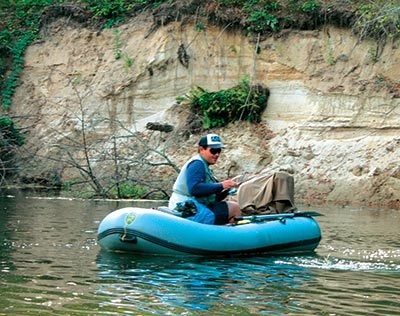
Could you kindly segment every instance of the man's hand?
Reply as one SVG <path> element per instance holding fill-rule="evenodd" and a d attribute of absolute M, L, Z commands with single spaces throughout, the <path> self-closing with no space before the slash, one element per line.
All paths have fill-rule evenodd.
<path fill-rule="evenodd" d="M 226 180 L 222 182 L 223 189 L 228 189 L 233 188 L 239 186 L 240 183 L 230 179 Z"/>

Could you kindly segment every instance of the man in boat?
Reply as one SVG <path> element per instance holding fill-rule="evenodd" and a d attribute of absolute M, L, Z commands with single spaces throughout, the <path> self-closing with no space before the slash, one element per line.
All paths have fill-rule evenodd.
<path fill-rule="evenodd" d="M 169 208 L 175 209 L 177 204 L 192 199 L 194 199 L 207 207 L 215 216 L 214 224 L 221 225 L 235 222 L 235 217 L 241 215 L 239 204 L 233 201 L 224 201 L 230 190 L 239 186 L 239 182 L 230 179 L 222 181 L 218 181 L 209 166 L 214 165 L 217 161 L 223 148 L 224 148 L 220 138 L 217 134 L 208 134 L 200 138 L 198 149 L 198 154 L 187 161 L 182 168 L 173 186 L 173 192 L 169 201 Z"/>
<path fill-rule="evenodd" d="M 286 213 L 296 210 L 294 203 L 294 181 L 292 176 L 285 172 L 265 173 L 245 177 L 241 176 L 220 182 L 214 176 L 210 166 L 216 163 L 223 147 L 220 137 L 216 134 L 209 134 L 201 137 L 199 143 L 198 154 L 187 161 L 182 168 L 173 186 L 173 192 L 169 201 L 169 208 L 175 209 L 178 203 L 194 199 L 205 206 L 212 211 L 215 217 L 214 224 L 221 225 L 235 222 L 235 216 L 257 214 Z M 229 189 L 237 188 L 239 187 L 237 194 L 238 202 L 232 201 L 223 201 L 229 193 Z"/>

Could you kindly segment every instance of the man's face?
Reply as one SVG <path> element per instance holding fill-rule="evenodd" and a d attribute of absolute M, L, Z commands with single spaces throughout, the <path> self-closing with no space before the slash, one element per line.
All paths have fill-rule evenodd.
<path fill-rule="evenodd" d="M 205 149 L 202 147 L 200 147 L 199 152 L 200 154 L 210 166 L 216 163 L 219 157 L 221 152 L 221 148 L 214 148 L 208 147 Z"/>

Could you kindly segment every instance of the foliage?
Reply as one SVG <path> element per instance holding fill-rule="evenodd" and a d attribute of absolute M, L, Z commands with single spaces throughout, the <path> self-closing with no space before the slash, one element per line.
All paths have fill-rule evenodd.
<path fill-rule="evenodd" d="M 205 29 L 205 25 L 202 23 L 196 23 L 195 28 L 196 31 L 199 32 L 204 31 Z"/>
<path fill-rule="evenodd" d="M 93 18 L 100 18 L 108 20 L 104 27 L 109 28 L 114 26 L 115 24 L 123 21 L 127 15 L 128 12 L 134 8 L 139 5 L 144 5 L 149 1 L 141 0 L 132 1 L 128 0 L 83 0 L 83 2 L 87 4 L 89 9 L 93 15 Z"/>
<path fill-rule="evenodd" d="M 0 117 L 0 131 L 1 135 L 2 145 L 15 145 L 20 146 L 24 144 L 24 138 L 21 133 L 19 129 L 15 127 L 15 125 L 13 121 L 9 116 L 3 115 L 1 116 Z"/>
<path fill-rule="evenodd" d="M 143 197 L 149 193 L 149 189 L 145 188 L 141 186 L 138 186 L 136 182 L 128 181 L 122 183 L 117 185 L 110 193 L 110 195 L 118 198 L 139 199 Z"/>
<path fill-rule="evenodd" d="M 279 29 L 279 23 L 278 19 L 274 16 L 270 14 L 260 11 L 255 11 L 249 16 L 248 21 L 250 25 L 247 30 L 257 33 L 261 32 L 265 32 L 265 30 L 278 31 Z"/>
<path fill-rule="evenodd" d="M 366 4 L 360 4 L 357 11 L 358 18 L 354 26 L 354 28 L 362 40 L 369 37 L 377 39 L 377 40 L 389 38 L 398 38 L 400 35 L 400 6 L 398 0 L 384 1 L 379 1 L 369 2 Z"/>
<path fill-rule="evenodd" d="M 318 8 L 318 3 L 315 1 L 302 1 L 293 0 L 289 1 L 291 2 L 295 11 L 306 13 L 310 13 L 317 10 Z"/>
<path fill-rule="evenodd" d="M 163 3 L 172 3 L 172 0 L 156 1 L 152 0 L 148 1 L 144 0 L 82 0 L 83 3 L 86 3 L 94 19 L 102 19 L 106 20 L 105 28 L 109 28 L 113 27 L 117 24 L 122 22 L 134 12 L 148 8 L 152 9 L 159 6 Z"/>
<path fill-rule="evenodd" d="M 45 7 L 53 3 L 55 1 L 47 0 L 25 0 L 23 1 L 10 1 L 3 5 L 4 8 L 8 5 L 7 10 L 1 11 L 0 19 L 7 21 L 6 27 L 0 30 L 0 50 L 1 54 L 0 65 L 4 65 L 8 62 L 7 58 L 11 60 L 11 71 L 2 84 L 2 107 L 7 110 L 11 104 L 11 99 L 18 82 L 19 76 L 23 68 L 25 49 L 37 38 L 40 27 L 40 16 Z M 7 69 L 1 69 L 0 75 L 4 75 Z"/>
<path fill-rule="evenodd" d="M 14 46 L 11 50 L 13 57 L 13 63 L 11 73 L 5 82 L 5 87 L 2 94 L 3 104 L 3 108 L 7 110 L 11 104 L 11 99 L 18 82 L 19 76 L 23 69 L 24 63 L 24 54 L 25 50 L 33 40 L 36 35 L 32 32 L 28 32 L 23 35 L 15 42 Z"/>
<path fill-rule="evenodd" d="M 203 128 L 208 129 L 215 127 L 223 127 L 232 122 L 243 120 L 255 123 L 260 122 L 262 114 L 266 107 L 269 95 L 268 89 L 258 86 L 250 86 L 248 79 L 244 78 L 238 85 L 230 89 L 210 92 L 200 87 L 191 90 L 188 94 L 183 97 L 177 98 L 177 101 L 186 104 L 191 111 L 201 116 L 203 120 Z"/>
<path fill-rule="evenodd" d="M 335 19 L 340 26 L 346 26 L 353 29 L 359 35 L 361 39 L 372 38 L 379 40 L 391 39 L 400 37 L 400 8 L 398 0 L 379 0 L 375 1 L 365 0 L 332 1 L 324 0 L 249 0 L 235 1 L 215 0 L 214 2 L 218 3 L 219 9 L 235 7 L 242 10 L 242 15 L 241 20 L 246 29 L 252 33 L 265 34 L 279 31 L 284 28 L 313 28 L 330 23 L 334 23 Z M 347 24 L 343 25 L 345 20 Z"/>
<path fill-rule="evenodd" d="M 280 30 L 279 20 L 276 14 L 281 7 L 278 1 L 274 1 L 266 0 L 268 1 L 258 0 L 243 1 L 242 7 L 243 11 L 247 14 L 246 24 L 248 25 L 247 30 L 254 33 L 260 33 L 262 34 L 270 31 L 275 32 Z"/>
<path fill-rule="evenodd" d="M 0 117 L 0 159 L 1 171 L 2 175 L 6 173 L 13 167 L 14 163 L 14 155 L 17 147 L 24 144 L 24 138 L 21 134 L 19 129 L 15 127 L 14 123 L 10 117 L 4 115 Z"/>

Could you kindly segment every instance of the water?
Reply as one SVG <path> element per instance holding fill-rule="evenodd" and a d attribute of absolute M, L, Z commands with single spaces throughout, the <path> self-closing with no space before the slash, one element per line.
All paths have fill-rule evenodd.
<path fill-rule="evenodd" d="M 327 207 L 323 208 L 300 207 L 305 211 L 317 211 L 326 215 L 318 218 L 324 238 L 314 254 L 299 256 L 268 256 L 225 258 L 197 258 L 146 256 L 107 253 L 100 250 L 96 238 L 97 227 L 102 218 L 111 210 L 131 204 L 127 202 L 38 199 L 19 194 L 15 197 L 0 197 L 0 315 L 200 315 L 400 315 L 400 254 L 399 211 Z"/>

